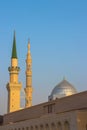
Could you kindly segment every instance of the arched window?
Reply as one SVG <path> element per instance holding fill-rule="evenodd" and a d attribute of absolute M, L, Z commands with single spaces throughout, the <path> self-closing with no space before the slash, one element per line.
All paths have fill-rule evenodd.
<path fill-rule="evenodd" d="M 32 127 L 31 125 L 30 130 L 33 130 L 33 126 Z"/>
<path fill-rule="evenodd" d="M 53 122 L 51 125 L 51 130 L 56 130 L 55 124 Z"/>
<path fill-rule="evenodd" d="M 26 130 L 29 130 L 29 127 L 26 127 Z"/>
<path fill-rule="evenodd" d="M 40 125 L 40 130 L 44 130 L 44 129 L 43 125 Z"/>
<path fill-rule="evenodd" d="M 64 126 L 65 129 L 63 130 L 70 130 L 70 126 L 68 121 L 65 121 Z"/>
<path fill-rule="evenodd" d="M 86 125 L 86 130 L 87 130 L 87 123 Z"/>
<path fill-rule="evenodd" d="M 58 130 L 62 130 L 62 126 L 60 122 L 58 122 L 57 126 Z"/>
<path fill-rule="evenodd" d="M 49 130 L 49 126 L 50 125 L 46 124 L 46 130 Z"/>
<path fill-rule="evenodd" d="M 38 130 L 38 126 L 35 126 L 35 130 Z"/>

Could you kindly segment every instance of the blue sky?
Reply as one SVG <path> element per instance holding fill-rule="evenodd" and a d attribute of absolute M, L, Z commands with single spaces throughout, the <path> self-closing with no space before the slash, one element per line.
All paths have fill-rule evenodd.
<path fill-rule="evenodd" d="M 63 78 L 65 76 L 67 80 L 71 83 L 76 87 L 78 91 L 83 91 L 87 90 L 87 0 L 71 0 L 73 1 L 67 0 L 14 0 L 16 1 L 11 0 L 5 1 L 7 0 L 1 0 L 0 3 L 0 46 L 1 44 L 0 51 L 0 93 L 0 106 L 3 106 L 0 109 L 0 114 L 6 113 L 7 105 L 6 107 L 7 101 L 7 94 L 6 85 L 9 80 L 9 75 L 8 68 L 10 65 L 11 52 L 13 40 L 13 34 L 14 30 L 16 31 L 17 53 L 18 51 L 19 64 L 21 71 L 19 77 L 19 81 L 22 81 L 23 87 L 25 87 L 25 61 L 26 57 L 27 49 L 28 38 L 30 38 L 31 45 L 31 49 L 33 64 L 32 68 L 33 70 L 33 105 L 36 104 L 47 101 L 50 94 L 55 85 L 59 83 Z"/>

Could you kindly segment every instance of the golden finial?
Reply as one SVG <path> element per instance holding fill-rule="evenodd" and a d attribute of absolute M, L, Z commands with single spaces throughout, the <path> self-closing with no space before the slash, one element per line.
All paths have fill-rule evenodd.
<path fill-rule="evenodd" d="M 30 38 L 28 41 L 28 52 L 30 52 Z"/>

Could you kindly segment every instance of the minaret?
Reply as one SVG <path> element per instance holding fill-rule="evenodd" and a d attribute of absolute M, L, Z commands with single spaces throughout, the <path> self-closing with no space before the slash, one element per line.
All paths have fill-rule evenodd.
<path fill-rule="evenodd" d="M 20 92 L 22 85 L 23 84 L 19 83 L 18 78 L 18 76 L 20 69 L 18 66 L 18 61 L 16 47 L 16 43 L 15 32 L 14 32 L 13 47 L 12 52 L 11 63 L 11 67 L 8 68 L 9 73 L 10 77 L 10 80 L 8 84 L 7 83 L 8 97 L 8 112 L 11 112 L 16 111 L 20 109 Z"/>
<path fill-rule="evenodd" d="M 26 62 L 26 82 L 25 95 L 25 107 L 29 107 L 32 106 L 32 89 L 33 91 L 32 86 L 32 60 L 30 50 L 30 40 L 28 43 L 28 50 Z"/>

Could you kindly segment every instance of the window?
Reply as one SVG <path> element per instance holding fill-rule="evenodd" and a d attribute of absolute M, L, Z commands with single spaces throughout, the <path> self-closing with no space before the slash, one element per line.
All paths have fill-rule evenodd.
<path fill-rule="evenodd" d="M 31 126 L 30 130 L 33 130 L 33 126 Z"/>
<path fill-rule="evenodd" d="M 44 129 L 43 125 L 40 125 L 40 130 L 44 130 Z"/>
<path fill-rule="evenodd" d="M 50 125 L 46 124 L 46 130 L 49 130 L 49 126 Z"/>
<path fill-rule="evenodd" d="M 70 130 L 70 126 L 68 121 L 65 121 L 64 126 L 65 129 L 63 130 Z"/>
<path fill-rule="evenodd" d="M 53 122 L 51 125 L 51 130 L 56 130 L 55 124 Z"/>
<path fill-rule="evenodd" d="M 62 126 L 60 122 L 59 121 L 57 126 L 58 130 L 62 130 Z"/>
<path fill-rule="evenodd" d="M 38 126 L 35 126 L 35 130 L 38 130 Z"/>
<path fill-rule="evenodd" d="M 87 130 L 87 123 L 86 125 L 86 130 Z"/>
<path fill-rule="evenodd" d="M 55 110 L 55 104 L 50 104 L 45 106 L 44 107 L 44 112 L 47 113 L 53 113 Z"/>
<path fill-rule="evenodd" d="M 29 127 L 26 127 L 26 130 L 29 130 Z"/>

